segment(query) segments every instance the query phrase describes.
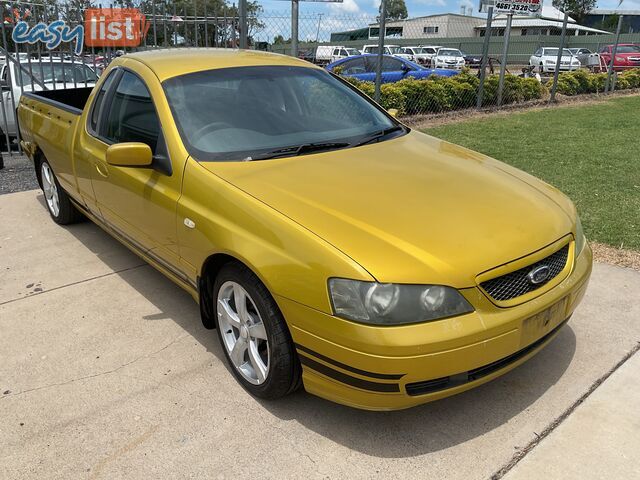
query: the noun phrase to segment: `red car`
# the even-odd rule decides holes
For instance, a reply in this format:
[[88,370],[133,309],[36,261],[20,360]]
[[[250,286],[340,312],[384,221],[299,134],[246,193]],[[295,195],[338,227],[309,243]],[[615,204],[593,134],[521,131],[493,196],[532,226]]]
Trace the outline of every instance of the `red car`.
[[[627,69],[640,67],[640,45],[634,44],[618,44],[616,52],[613,67],[615,71],[623,71]],[[603,63],[607,66],[610,64],[612,51],[613,51],[614,45],[609,45],[601,48],[599,53]]]

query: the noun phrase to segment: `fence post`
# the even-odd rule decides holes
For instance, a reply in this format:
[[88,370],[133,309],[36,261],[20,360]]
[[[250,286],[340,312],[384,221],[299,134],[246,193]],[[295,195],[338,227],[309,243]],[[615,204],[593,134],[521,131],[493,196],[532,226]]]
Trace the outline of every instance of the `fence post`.
[[486,68],[488,60],[489,42],[491,35],[491,31],[493,12],[493,6],[489,6],[487,14],[487,23],[485,31],[485,35],[483,47],[482,58],[480,72],[480,78],[477,97],[477,107],[479,110],[482,106],[484,85],[486,74]]
[[152,46],[156,47],[158,46],[157,39],[157,28],[156,11],[156,7],[155,0],[152,0],[152,6],[153,26],[153,33],[154,45]]
[[239,0],[239,10],[240,32],[240,45],[239,45],[241,49],[246,49],[248,41],[247,36],[248,32],[247,25],[247,0]]
[[620,15],[619,18],[616,33],[616,39],[614,45],[612,49],[611,59],[610,63],[608,67],[607,76],[605,87],[605,93],[607,93],[614,90],[613,85],[611,85],[611,77],[613,73],[613,69],[619,41],[623,19],[623,15]]
[[508,52],[509,47],[511,27],[512,23],[513,13],[507,13],[507,22],[504,37],[504,41],[503,52],[500,70],[499,79],[499,84],[497,96],[497,103],[498,107],[502,105],[502,101],[505,75]]
[[291,0],[291,55],[297,58],[298,54],[298,33],[299,11],[299,0]]
[[379,25],[378,40],[378,49],[376,63],[376,71],[375,82],[374,99],[376,102],[380,102],[380,97],[382,69],[385,36],[386,32],[386,0],[381,0]]
[[565,5],[565,9],[561,34],[560,44],[557,55],[552,88],[550,96],[550,102],[554,102],[556,94],[559,73],[564,46],[566,31],[568,19],[568,13]]

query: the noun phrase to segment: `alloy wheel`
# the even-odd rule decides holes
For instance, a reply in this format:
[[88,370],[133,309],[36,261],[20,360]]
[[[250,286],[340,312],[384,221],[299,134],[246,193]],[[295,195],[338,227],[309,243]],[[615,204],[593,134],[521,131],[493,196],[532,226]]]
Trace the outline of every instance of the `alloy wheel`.
[[60,205],[59,196],[56,183],[54,177],[54,175],[48,163],[43,162],[41,168],[41,176],[44,194],[49,209],[54,217],[58,217],[60,210]]
[[217,311],[218,325],[224,346],[234,367],[238,370],[242,377],[252,384],[260,385],[265,382],[269,373],[270,359],[269,345],[264,324],[253,300],[246,290],[238,283],[231,281],[227,281],[220,288],[218,292],[216,309]]

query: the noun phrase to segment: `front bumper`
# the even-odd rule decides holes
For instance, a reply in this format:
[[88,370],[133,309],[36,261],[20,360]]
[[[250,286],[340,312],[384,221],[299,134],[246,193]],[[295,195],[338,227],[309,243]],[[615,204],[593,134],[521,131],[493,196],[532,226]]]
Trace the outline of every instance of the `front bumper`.
[[574,262],[570,273],[561,283],[542,295],[520,305],[508,308],[497,308],[477,287],[461,291],[477,309],[472,314],[426,323],[393,327],[375,327],[347,321],[307,307],[282,297],[276,299],[287,321],[303,367],[303,383],[308,392],[338,403],[369,410],[393,410],[407,408],[465,391],[499,376],[516,367],[541,350],[556,334],[573,312],[585,293],[592,266],[592,252],[586,244],[584,249]]

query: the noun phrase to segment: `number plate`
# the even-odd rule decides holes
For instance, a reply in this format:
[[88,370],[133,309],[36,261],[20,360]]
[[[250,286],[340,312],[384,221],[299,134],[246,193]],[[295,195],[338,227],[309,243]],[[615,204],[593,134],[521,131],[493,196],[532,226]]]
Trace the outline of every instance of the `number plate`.
[[566,308],[568,297],[566,297],[561,300],[550,307],[535,315],[524,320],[522,329],[521,344],[525,346],[535,341],[552,330],[565,320]]

